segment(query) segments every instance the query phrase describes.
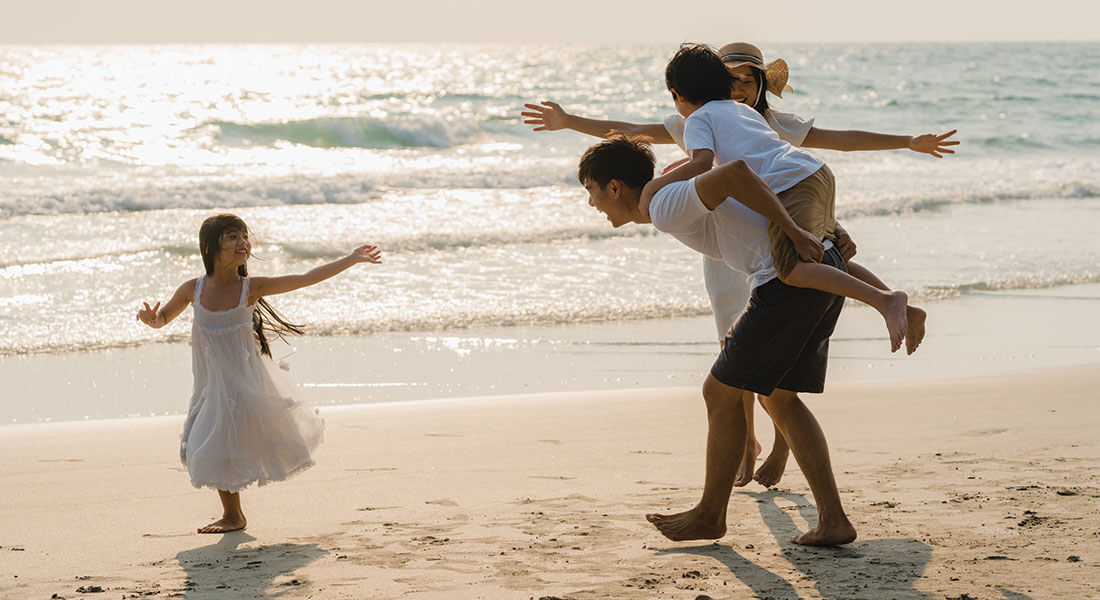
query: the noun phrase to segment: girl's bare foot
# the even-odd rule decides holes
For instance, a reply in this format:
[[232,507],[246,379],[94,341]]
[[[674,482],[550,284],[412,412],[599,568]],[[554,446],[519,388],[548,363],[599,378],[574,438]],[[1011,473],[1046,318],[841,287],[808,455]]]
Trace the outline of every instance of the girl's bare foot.
[[816,546],[832,546],[850,543],[856,539],[857,533],[854,527],[845,518],[844,522],[829,526],[825,526],[820,523],[814,528],[796,537],[792,541],[797,544]]
[[198,533],[211,534],[224,533],[243,529],[247,526],[247,521],[243,515],[229,517],[225,517],[197,530]]
[[880,311],[886,322],[891,345],[891,352],[896,352],[900,347],[908,329],[907,318],[907,293],[899,291],[887,293],[887,299],[882,310]]
[[733,487],[743,487],[753,480],[753,470],[756,459],[760,454],[762,449],[758,441],[753,439],[751,445],[747,444],[746,450],[743,455],[741,463],[737,474],[733,483]]
[[756,472],[753,479],[766,488],[771,488],[777,485],[784,474],[789,455],[789,449],[785,443],[781,444],[777,443],[772,450],[761,466]]
[[647,514],[646,519],[651,523],[667,538],[673,541],[698,540],[714,540],[722,538],[726,532],[726,527],[723,514],[720,521],[706,518],[701,515],[698,506],[688,511],[671,515]]
[[905,335],[905,339],[907,354],[911,355],[915,351],[922,341],[925,334],[926,311],[917,307],[909,306],[907,309],[907,330]]

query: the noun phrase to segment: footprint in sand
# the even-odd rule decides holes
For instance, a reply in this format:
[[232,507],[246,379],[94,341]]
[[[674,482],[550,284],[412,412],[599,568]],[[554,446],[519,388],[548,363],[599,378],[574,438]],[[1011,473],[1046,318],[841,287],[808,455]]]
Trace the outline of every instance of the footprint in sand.
[[963,432],[961,435],[965,437],[983,437],[996,435],[1010,431],[1009,429],[1003,428],[990,428],[986,429],[979,429]]
[[457,503],[449,499],[440,499],[438,500],[426,501],[425,504],[429,504],[442,506],[453,507],[457,507],[458,505]]
[[573,477],[563,476],[551,475],[533,475],[528,478],[542,479],[559,480],[573,480],[577,478]]
[[345,471],[352,472],[365,472],[388,471],[396,471],[396,468],[386,467],[368,467],[364,468],[350,468]]

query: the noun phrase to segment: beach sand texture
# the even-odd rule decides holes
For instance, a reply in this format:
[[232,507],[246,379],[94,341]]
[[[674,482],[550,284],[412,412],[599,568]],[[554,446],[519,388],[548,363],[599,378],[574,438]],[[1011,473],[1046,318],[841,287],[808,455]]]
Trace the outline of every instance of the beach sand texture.
[[[221,512],[213,491],[192,489],[175,457],[180,417],[6,426],[0,429],[0,598],[406,598],[797,598],[1004,599],[1100,597],[1100,414],[1094,406],[1100,371],[1092,366],[980,378],[900,382],[843,382],[808,400],[828,435],[842,498],[861,537],[846,547],[821,549],[796,546],[788,540],[816,519],[808,487],[793,463],[776,491],[754,485],[733,491],[728,534],[718,542],[672,543],[661,537],[643,518],[644,512],[688,509],[700,496],[705,421],[697,388],[547,394],[325,408],[327,438],[314,469],[287,482],[242,494],[250,528],[221,537],[192,533]],[[757,431],[770,444],[770,424],[758,410]]]

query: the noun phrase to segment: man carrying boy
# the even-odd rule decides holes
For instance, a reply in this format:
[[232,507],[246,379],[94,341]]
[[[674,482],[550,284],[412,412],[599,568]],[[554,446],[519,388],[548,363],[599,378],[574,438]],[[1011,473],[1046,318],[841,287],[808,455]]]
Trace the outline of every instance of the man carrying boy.
[[823,253],[819,239],[795,225],[767,184],[740,160],[728,162],[692,179],[670,183],[643,198],[642,189],[652,180],[655,159],[647,144],[617,135],[590,147],[581,158],[578,177],[589,193],[589,204],[604,214],[615,228],[627,223],[650,223],[688,246],[750,276],[753,286],[749,305],[727,335],[723,349],[702,386],[709,419],[703,496],[693,509],[673,515],[649,514],[646,518],[671,540],[717,539],[725,535],[727,505],[744,448],[746,428],[743,403],[753,403],[753,392],[763,395],[763,405],[787,441],[810,486],[818,506],[819,518],[816,527],[794,539],[796,543],[812,545],[840,545],[855,540],[856,532],[844,512],[833,475],[825,437],[812,413],[797,396],[798,392],[819,393],[823,390],[829,338],[843,305],[843,298],[813,289],[788,286],[776,277],[768,241],[769,220],[795,243],[799,256],[843,270],[845,262],[831,243]]

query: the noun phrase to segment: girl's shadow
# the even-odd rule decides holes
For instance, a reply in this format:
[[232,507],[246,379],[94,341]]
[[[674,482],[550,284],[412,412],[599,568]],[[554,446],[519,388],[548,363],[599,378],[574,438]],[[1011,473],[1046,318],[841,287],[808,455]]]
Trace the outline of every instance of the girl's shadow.
[[[278,577],[288,575],[328,553],[315,544],[278,544],[267,546],[237,548],[242,544],[257,540],[242,531],[226,533],[214,544],[181,552],[176,555],[176,559],[187,575],[182,597],[189,600],[233,598],[258,598],[279,597],[285,592],[308,583],[303,579],[290,579],[276,583]],[[279,589],[267,592],[273,586]]]

